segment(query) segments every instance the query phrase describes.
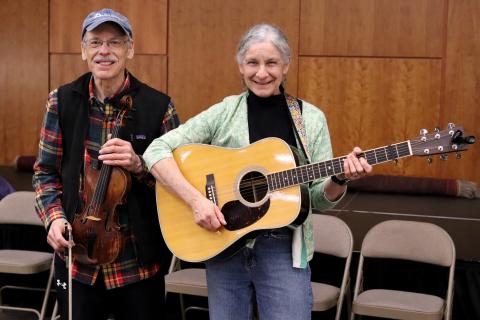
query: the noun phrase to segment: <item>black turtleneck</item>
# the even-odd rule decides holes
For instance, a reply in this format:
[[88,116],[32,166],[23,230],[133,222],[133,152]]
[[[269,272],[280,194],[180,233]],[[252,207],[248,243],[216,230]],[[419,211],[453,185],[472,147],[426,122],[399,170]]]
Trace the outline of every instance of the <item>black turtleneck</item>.
[[290,113],[283,93],[265,98],[257,96],[250,90],[247,98],[248,112],[248,120],[250,143],[269,137],[277,137],[282,139],[288,143],[289,145],[296,146],[295,135]]

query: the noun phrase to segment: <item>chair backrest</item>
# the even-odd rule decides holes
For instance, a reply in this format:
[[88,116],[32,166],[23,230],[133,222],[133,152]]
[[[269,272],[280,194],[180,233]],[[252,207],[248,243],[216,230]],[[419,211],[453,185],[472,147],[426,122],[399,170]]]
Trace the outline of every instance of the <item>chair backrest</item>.
[[351,253],[353,245],[353,237],[350,229],[344,221],[334,216],[323,214],[312,214],[314,234],[315,251],[318,252],[343,258],[347,258]]
[[0,200],[4,198],[7,195],[15,191],[15,190],[9,182],[4,178],[0,176]]
[[414,221],[390,220],[379,223],[371,228],[363,239],[361,252],[364,257],[383,258],[387,258],[409,260],[448,267],[455,263],[455,246],[450,236],[445,230],[434,224],[430,223]]
[[41,220],[36,213],[34,207],[35,196],[35,192],[31,191],[18,191],[9,194],[3,198],[0,202],[0,223],[5,224],[14,224],[33,225],[44,226]]
[[354,300],[356,299],[360,291],[363,281],[363,269],[364,257],[379,258],[387,258],[407,260],[437,265],[449,268],[448,281],[448,285],[445,300],[444,319],[450,319],[452,306],[455,262],[455,246],[449,234],[443,229],[435,224],[415,221],[391,220],[387,220],[376,225],[370,229],[364,238],[362,245],[357,274],[354,293]]

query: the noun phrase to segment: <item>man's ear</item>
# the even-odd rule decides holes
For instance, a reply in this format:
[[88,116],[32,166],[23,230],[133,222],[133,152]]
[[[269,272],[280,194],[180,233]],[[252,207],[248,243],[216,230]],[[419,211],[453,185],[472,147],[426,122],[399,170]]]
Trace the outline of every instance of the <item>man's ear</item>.
[[81,45],[81,50],[82,60],[85,61],[86,61],[87,57],[86,50],[82,42]]
[[134,56],[134,43],[133,39],[131,39],[128,45],[129,45],[128,49],[127,56],[128,59],[132,59]]

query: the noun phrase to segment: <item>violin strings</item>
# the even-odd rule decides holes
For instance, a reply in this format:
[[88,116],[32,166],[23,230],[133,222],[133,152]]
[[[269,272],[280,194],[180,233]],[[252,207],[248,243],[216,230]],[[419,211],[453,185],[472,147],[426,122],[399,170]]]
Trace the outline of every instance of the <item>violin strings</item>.
[[[95,213],[100,207],[104,199],[107,185],[110,179],[111,170],[111,166],[106,165],[102,165],[97,183],[97,186],[94,193],[93,200],[93,209]],[[121,124],[121,120],[125,114],[125,110],[122,110],[117,116],[115,120],[115,124],[112,130],[112,138],[117,138],[118,136]]]

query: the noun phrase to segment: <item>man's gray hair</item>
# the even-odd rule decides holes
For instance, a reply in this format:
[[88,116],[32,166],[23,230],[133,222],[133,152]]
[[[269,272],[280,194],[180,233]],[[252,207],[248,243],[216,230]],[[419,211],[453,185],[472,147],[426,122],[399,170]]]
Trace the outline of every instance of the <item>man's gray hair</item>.
[[238,45],[236,57],[238,64],[242,64],[243,60],[245,57],[246,51],[250,48],[252,44],[266,42],[270,41],[279,51],[282,57],[284,63],[289,63],[291,54],[291,50],[286,37],[282,31],[278,27],[268,24],[258,24],[249,29],[244,35],[241,39]]

